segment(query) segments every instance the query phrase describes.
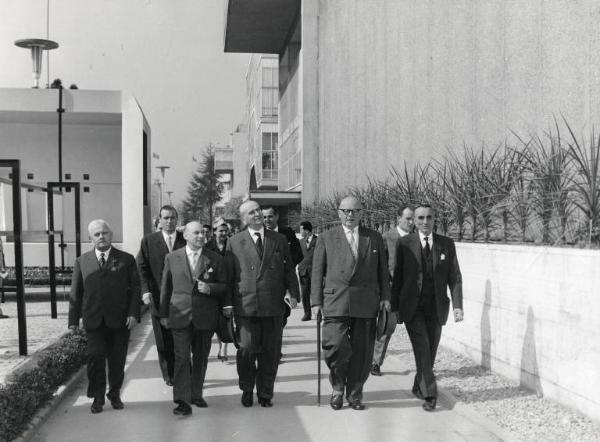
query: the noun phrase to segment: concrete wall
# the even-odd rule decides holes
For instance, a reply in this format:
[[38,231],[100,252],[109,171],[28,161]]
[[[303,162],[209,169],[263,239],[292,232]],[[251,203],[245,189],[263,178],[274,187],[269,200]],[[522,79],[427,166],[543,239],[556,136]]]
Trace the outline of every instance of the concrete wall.
[[458,243],[457,250],[463,276],[465,321],[459,324],[449,323],[444,328],[441,344],[467,355],[477,362],[547,397],[579,410],[600,422],[600,378],[597,371],[600,366],[600,336],[597,323],[600,316],[600,299],[597,295],[597,289],[600,285],[600,253],[596,250]]
[[406,161],[428,160],[444,151],[446,146],[461,147],[463,142],[477,146],[482,143],[495,144],[504,140],[512,130],[525,134],[546,130],[552,123],[552,115],[564,116],[577,128],[590,126],[600,115],[600,4],[593,0],[558,0],[537,2],[494,0],[479,2],[464,0],[320,0],[318,17],[319,189],[322,196],[349,185],[365,183],[368,176],[386,176],[391,165],[400,166]]

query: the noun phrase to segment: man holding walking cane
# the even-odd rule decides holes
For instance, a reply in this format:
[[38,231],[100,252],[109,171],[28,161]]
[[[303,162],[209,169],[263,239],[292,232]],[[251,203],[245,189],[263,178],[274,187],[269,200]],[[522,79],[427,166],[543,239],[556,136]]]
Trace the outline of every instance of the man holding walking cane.
[[383,239],[378,232],[359,226],[362,209],[360,201],[353,197],[346,197],[340,202],[338,213],[342,225],[323,233],[317,240],[313,261],[311,302],[314,316],[323,315],[323,343],[324,358],[330,370],[329,378],[333,388],[329,405],[335,410],[342,409],[344,393],[351,408],[363,411],[363,386],[369,375],[374,348],[377,314],[380,309],[390,310],[390,292],[388,268]]

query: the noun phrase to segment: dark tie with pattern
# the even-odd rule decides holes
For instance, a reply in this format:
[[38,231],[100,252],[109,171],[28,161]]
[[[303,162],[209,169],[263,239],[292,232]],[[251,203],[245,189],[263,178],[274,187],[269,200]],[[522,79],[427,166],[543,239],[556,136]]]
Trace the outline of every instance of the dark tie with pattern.
[[428,240],[428,236],[425,236],[424,239],[425,240],[424,255],[427,258],[429,258],[431,251],[430,245]]
[[105,254],[101,252],[99,262],[100,263],[100,267],[102,268],[104,267],[106,262],[105,258]]
[[263,253],[263,244],[262,240],[261,235],[258,231],[253,234],[257,237],[256,242],[256,248],[258,252],[260,258],[262,259]]

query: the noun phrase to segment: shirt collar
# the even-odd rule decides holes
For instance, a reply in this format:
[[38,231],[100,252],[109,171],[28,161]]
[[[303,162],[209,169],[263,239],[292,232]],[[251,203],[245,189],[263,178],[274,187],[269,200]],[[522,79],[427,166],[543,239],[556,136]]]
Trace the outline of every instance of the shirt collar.
[[170,236],[171,239],[173,243],[176,235],[176,231],[173,232],[169,234],[163,230],[161,231],[166,242]]
[[109,247],[109,249],[105,251],[102,252],[97,249],[95,249],[95,252],[97,260],[99,260],[102,253],[104,254],[105,261],[108,261],[108,258],[110,253],[112,249],[112,247]]
[[345,235],[347,236],[349,232],[352,232],[354,236],[358,234],[358,226],[352,229],[347,228],[347,227],[342,225],[342,226],[344,230]]
[[[425,245],[425,239],[424,241],[425,236],[420,230],[418,233],[419,235],[420,241],[423,246]],[[428,242],[431,248],[432,246],[433,248],[433,233],[430,234],[426,236],[428,236]]]
[[253,240],[256,240],[256,238],[254,234],[257,232],[260,233],[262,239],[263,238],[264,238],[265,229],[266,228],[262,227],[258,230],[248,227],[248,231]]
[[400,236],[405,236],[409,234],[410,233],[406,231],[399,226],[396,226],[396,228]]
[[186,254],[190,257],[192,257],[194,253],[198,253],[199,256],[202,252],[202,248],[199,248],[199,249],[195,251],[191,249],[187,244],[186,247]]

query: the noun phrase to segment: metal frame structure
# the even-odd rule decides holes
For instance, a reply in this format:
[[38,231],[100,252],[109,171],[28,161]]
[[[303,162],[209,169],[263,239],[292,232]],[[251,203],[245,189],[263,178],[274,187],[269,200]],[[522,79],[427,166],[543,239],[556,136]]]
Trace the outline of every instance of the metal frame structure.
[[11,168],[12,184],[13,225],[14,243],[15,272],[16,280],[16,292],[18,325],[19,353],[22,357],[28,355],[27,344],[27,337],[26,314],[24,290],[23,265],[22,223],[21,192],[20,160],[4,160],[0,159],[0,167],[6,167]]
[[[55,234],[57,233],[54,229],[54,200],[53,202],[54,189],[58,188],[61,194],[63,189],[71,188],[75,190],[75,230],[76,258],[81,255],[80,209],[80,182],[48,182],[47,186],[48,240],[49,274],[51,311],[51,318],[56,319],[57,315],[56,271],[55,254],[54,250],[55,242]],[[61,272],[65,272],[64,261],[64,246],[61,232]]]

